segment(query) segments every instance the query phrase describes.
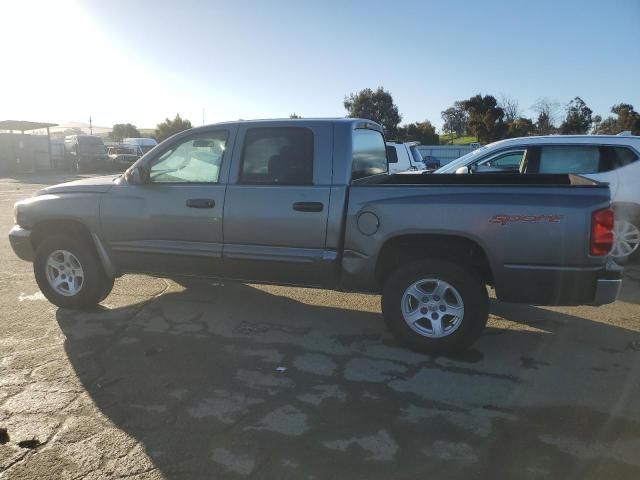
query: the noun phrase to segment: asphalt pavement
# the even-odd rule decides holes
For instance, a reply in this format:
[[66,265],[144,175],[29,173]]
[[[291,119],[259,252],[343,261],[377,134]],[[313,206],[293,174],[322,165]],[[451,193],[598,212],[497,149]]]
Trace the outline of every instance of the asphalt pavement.
[[[205,282],[182,285],[170,280],[128,274],[117,280],[112,294],[94,311],[78,312],[56,308],[40,295],[29,264],[14,257],[5,234],[0,239],[0,479],[208,479],[235,478],[276,479],[414,479],[419,478],[640,479],[640,267],[628,268],[620,301],[604,307],[549,308],[493,303],[487,331],[472,349],[454,358],[423,356],[399,347],[383,327],[379,297],[298,288]],[[49,174],[0,179],[0,232],[11,229],[13,202],[63,178]]]

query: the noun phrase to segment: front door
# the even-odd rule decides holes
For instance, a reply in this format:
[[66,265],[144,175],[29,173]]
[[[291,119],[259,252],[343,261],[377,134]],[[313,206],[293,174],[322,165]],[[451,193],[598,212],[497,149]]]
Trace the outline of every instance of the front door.
[[225,166],[227,145],[232,145],[235,131],[217,129],[180,137],[157,153],[146,165],[149,172],[148,182],[143,185],[116,185],[105,197],[101,205],[102,232],[113,259],[119,269],[123,271],[136,271],[166,274],[178,274],[220,276],[221,269],[223,237],[222,222],[225,194]]
[[235,148],[231,178],[227,188],[224,219],[224,266],[226,275],[237,279],[308,285],[322,285],[327,282],[335,263],[335,253],[325,249],[330,195],[331,169],[331,126],[319,124],[313,127],[291,127],[289,123],[284,126],[256,127],[242,126],[238,134],[240,148]]

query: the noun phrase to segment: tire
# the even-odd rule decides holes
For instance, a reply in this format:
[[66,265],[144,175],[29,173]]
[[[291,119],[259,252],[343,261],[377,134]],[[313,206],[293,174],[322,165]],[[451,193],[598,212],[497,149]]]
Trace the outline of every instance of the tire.
[[[450,261],[434,260],[426,260],[402,266],[392,273],[385,284],[382,297],[382,311],[388,329],[399,342],[415,351],[433,355],[448,355],[465,350],[482,334],[488,319],[488,294],[484,283],[474,271]],[[420,300],[416,298],[424,294]],[[406,322],[405,315],[410,318]]]
[[629,219],[622,218],[616,220],[614,224],[614,245],[611,254],[616,263],[623,265],[630,263],[632,264],[637,263],[640,258],[640,218]]
[[[101,263],[92,245],[80,238],[63,235],[56,235],[44,239],[37,249],[34,264],[34,272],[37,283],[44,296],[52,303],[62,308],[88,308],[96,305],[108,296],[113,286],[113,279],[108,277],[105,273]],[[58,286],[54,286],[56,280],[61,282]],[[55,264],[58,268],[50,267]],[[67,276],[71,269],[71,276]],[[69,282],[70,277],[75,280]]]

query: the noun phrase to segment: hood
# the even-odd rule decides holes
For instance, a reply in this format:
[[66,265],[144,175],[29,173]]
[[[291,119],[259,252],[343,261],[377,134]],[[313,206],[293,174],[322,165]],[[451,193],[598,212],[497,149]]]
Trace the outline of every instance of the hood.
[[87,178],[70,182],[60,184],[47,187],[37,192],[37,195],[65,193],[106,193],[112,188],[116,179],[120,177],[120,175],[110,175],[106,176],[103,176]]

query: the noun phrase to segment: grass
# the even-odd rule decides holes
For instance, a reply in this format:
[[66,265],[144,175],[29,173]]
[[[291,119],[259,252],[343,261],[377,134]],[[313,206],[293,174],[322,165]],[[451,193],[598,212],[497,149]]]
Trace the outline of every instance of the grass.
[[439,135],[440,144],[443,145],[449,144],[458,145],[465,145],[471,143],[476,143],[478,139],[474,136],[469,136],[453,137],[452,141],[451,136],[443,134]]

